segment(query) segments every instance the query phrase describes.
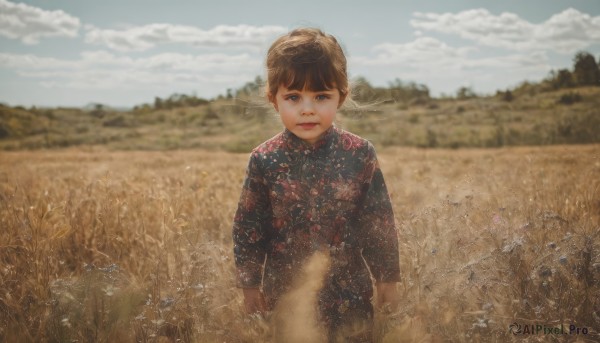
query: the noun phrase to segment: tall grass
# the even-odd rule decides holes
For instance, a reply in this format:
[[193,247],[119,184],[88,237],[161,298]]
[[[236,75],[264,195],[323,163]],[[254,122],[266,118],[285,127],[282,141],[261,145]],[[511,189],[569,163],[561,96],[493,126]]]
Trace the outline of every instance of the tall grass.
[[[297,335],[294,323],[275,314],[268,320],[243,315],[241,294],[234,286],[230,227],[240,191],[247,155],[196,151],[160,152],[112,152],[92,149],[2,153],[0,166],[0,341],[13,342],[224,342],[285,341],[287,331]],[[598,341],[600,314],[600,145],[453,151],[392,148],[378,152],[397,218],[403,279],[397,286],[403,298],[400,310],[377,312],[376,339],[383,342],[422,341],[438,342],[573,341]],[[513,335],[508,328],[513,323],[554,327],[573,325],[590,330],[587,335]],[[298,317],[298,323],[311,323],[311,319]],[[313,337],[319,337],[317,328],[313,328]]]

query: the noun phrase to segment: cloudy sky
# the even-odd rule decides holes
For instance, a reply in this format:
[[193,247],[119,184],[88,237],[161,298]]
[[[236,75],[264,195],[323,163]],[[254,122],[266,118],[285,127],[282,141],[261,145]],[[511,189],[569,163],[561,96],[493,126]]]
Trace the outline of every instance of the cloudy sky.
[[384,86],[396,78],[428,85],[433,95],[454,94],[459,87],[468,86],[481,93],[490,93],[516,85],[524,80],[540,81],[553,69],[571,68],[573,55],[581,49],[600,57],[600,1],[596,0],[461,0],[449,1],[305,0],[301,1],[187,0],[0,0],[0,102],[11,105],[36,106],[83,106],[93,102],[122,107],[152,102],[155,96],[167,97],[174,93],[195,94],[206,99],[226,92],[227,88],[236,88],[264,73],[263,67],[265,51],[275,37],[299,26],[316,26],[336,36],[342,43],[348,55],[350,76],[365,76],[372,84]]

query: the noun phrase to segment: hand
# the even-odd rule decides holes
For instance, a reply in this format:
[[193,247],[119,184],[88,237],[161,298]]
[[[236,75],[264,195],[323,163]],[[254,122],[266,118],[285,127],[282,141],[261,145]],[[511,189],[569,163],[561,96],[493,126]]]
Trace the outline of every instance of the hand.
[[396,287],[396,283],[377,282],[376,285],[376,291],[377,295],[376,302],[376,307],[382,310],[387,303],[391,311],[395,311],[399,308],[400,297]]
[[265,314],[267,310],[266,302],[262,293],[259,288],[244,288],[243,290],[245,310],[247,314],[253,314],[257,313],[261,315]]

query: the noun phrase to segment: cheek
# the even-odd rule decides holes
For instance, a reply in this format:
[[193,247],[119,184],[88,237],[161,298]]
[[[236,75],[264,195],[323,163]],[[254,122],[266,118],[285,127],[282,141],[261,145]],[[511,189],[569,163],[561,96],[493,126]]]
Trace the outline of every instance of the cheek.
[[335,116],[337,112],[337,106],[334,104],[328,104],[328,105],[323,107],[321,110],[322,115],[328,118],[329,118],[333,119]]
[[281,105],[283,106],[279,106],[279,108],[278,112],[282,118],[290,118],[294,117],[294,112],[288,107],[290,106]]
[[291,115],[292,112],[293,114],[293,109],[292,105],[289,102],[281,101],[279,102],[278,103],[277,110],[280,114]]
[[281,122],[288,128],[289,128],[295,124],[295,116],[291,115],[289,111],[285,111],[280,108],[279,114]]

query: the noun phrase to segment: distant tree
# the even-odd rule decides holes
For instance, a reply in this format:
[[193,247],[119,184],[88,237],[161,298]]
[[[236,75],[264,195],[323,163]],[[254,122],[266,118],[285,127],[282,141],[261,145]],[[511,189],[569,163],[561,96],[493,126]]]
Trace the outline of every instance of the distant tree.
[[574,65],[573,76],[575,81],[577,85],[581,86],[600,85],[600,71],[595,59],[594,56],[589,53],[584,51],[580,51],[575,55],[574,60]]
[[94,104],[94,108],[90,112],[91,115],[95,117],[100,118],[104,117],[106,115],[106,111],[105,110],[104,105],[100,104]]
[[389,83],[389,87],[390,95],[393,100],[398,101],[407,100],[406,98],[405,85],[401,79],[397,78],[393,81]]
[[500,97],[503,101],[510,102],[513,100],[514,100],[514,96],[510,89],[505,90],[507,91],[502,91],[498,90],[496,93],[496,96]]
[[540,91],[540,87],[539,84],[525,80],[525,81],[521,82],[517,87],[513,89],[513,94],[516,96],[522,96],[526,95],[529,96],[535,96]]
[[542,82],[542,86],[546,85],[545,90],[555,90],[575,87],[575,83],[573,77],[573,73],[567,69],[561,69],[557,71],[551,70],[548,77]]
[[376,89],[370,84],[366,78],[360,76],[355,78],[352,82],[352,98],[359,102],[366,102],[374,100],[376,97]]
[[430,92],[429,88],[425,85],[423,84],[419,84],[412,82],[410,84],[409,82],[408,90],[411,98],[430,98]]
[[569,88],[574,86],[574,82],[572,73],[567,69],[560,69],[556,74],[555,81],[553,85],[555,89],[565,88]]
[[352,84],[355,86],[363,86],[367,88],[373,88],[373,86],[371,84],[365,77],[361,76],[357,76],[352,80]]
[[236,90],[236,97],[244,97],[255,96],[259,95],[259,93],[260,87],[264,85],[264,83],[261,77],[260,76],[256,76],[255,80],[250,82],[248,82],[243,86],[240,88]]
[[148,104],[144,103],[144,104],[134,106],[133,111],[136,113],[146,113],[151,111],[152,109],[152,107]]
[[162,109],[163,107],[163,100],[159,97],[155,97],[154,104],[154,108],[157,109]]
[[163,100],[163,108],[170,109],[172,109],[174,106],[174,102],[172,97],[170,97],[168,98]]
[[467,87],[463,86],[464,87],[460,87],[457,91],[456,96],[457,99],[466,99],[473,98],[477,96],[475,92],[473,91],[471,87]]
[[397,78],[395,80],[389,83],[389,92],[392,99],[396,101],[402,101],[407,102],[414,99],[429,99],[429,89],[427,86],[413,82],[404,83],[403,81]]
[[178,93],[174,93],[169,97],[165,99],[161,99],[160,97],[155,97],[154,104],[154,109],[171,109],[183,107],[194,107],[208,104],[210,102],[207,100],[202,98],[198,98],[195,94],[193,95],[182,94]]

